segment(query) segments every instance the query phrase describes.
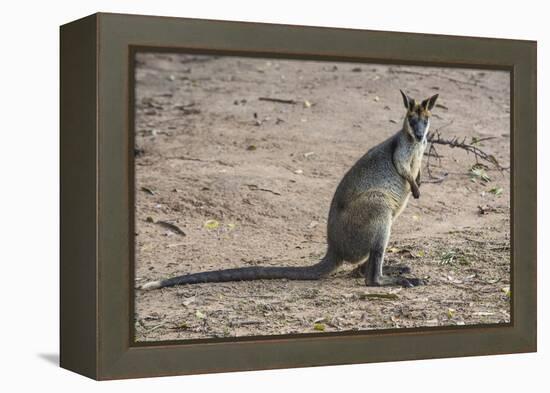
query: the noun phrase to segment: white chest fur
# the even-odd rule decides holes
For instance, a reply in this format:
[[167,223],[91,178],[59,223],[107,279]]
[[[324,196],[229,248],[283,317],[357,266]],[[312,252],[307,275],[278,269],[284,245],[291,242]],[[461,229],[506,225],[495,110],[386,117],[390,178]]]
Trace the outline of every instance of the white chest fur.
[[411,173],[415,179],[420,170],[422,160],[427,144],[425,138],[421,143],[415,144],[413,149],[411,153],[411,163],[410,161]]

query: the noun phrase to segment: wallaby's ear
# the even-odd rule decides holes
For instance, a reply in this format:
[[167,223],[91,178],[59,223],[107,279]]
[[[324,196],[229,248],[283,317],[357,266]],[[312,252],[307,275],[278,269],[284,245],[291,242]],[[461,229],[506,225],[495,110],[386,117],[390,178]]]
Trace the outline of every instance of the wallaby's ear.
[[412,101],[402,90],[400,90],[401,96],[402,94],[403,101],[405,108],[410,109]]
[[422,102],[422,107],[428,110],[431,110],[435,105],[436,101],[438,97],[438,94],[435,94],[435,95],[427,99]]

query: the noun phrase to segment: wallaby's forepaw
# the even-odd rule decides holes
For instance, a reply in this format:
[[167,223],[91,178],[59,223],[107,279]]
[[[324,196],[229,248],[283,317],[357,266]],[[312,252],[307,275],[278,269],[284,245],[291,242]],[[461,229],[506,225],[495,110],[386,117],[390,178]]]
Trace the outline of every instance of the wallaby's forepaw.
[[413,196],[415,199],[419,199],[420,195],[420,192],[418,188],[413,188],[412,191]]

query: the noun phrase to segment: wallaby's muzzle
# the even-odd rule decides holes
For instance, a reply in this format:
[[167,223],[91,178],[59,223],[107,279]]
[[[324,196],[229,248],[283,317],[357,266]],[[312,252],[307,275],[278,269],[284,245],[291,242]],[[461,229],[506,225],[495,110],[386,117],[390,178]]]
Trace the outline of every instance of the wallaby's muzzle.
[[419,142],[423,140],[424,137],[428,130],[429,125],[429,121],[425,118],[420,118],[414,117],[408,119],[409,125],[415,137]]
[[415,137],[419,142],[422,141],[426,133],[427,128],[425,127],[421,128],[423,129],[415,129],[414,132]]

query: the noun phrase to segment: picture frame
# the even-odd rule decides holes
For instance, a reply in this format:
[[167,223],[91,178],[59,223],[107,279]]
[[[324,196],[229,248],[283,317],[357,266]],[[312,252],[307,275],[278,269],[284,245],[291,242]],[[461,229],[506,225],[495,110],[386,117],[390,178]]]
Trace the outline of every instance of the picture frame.
[[[537,325],[536,300],[536,172],[536,42],[528,41],[296,26],[99,13],[62,26],[60,32],[61,151],[60,320],[60,361],[61,367],[98,380],[375,362],[530,352],[536,351]],[[133,55],[143,49],[171,52],[230,55],[285,59],[299,59],[504,70],[510,73],[511,89],[511,320],[509,324],[396,329],[299,336],[249,337],[183,342],[137,343],[133,340],[134,312],[134,238],[133,113]]]

